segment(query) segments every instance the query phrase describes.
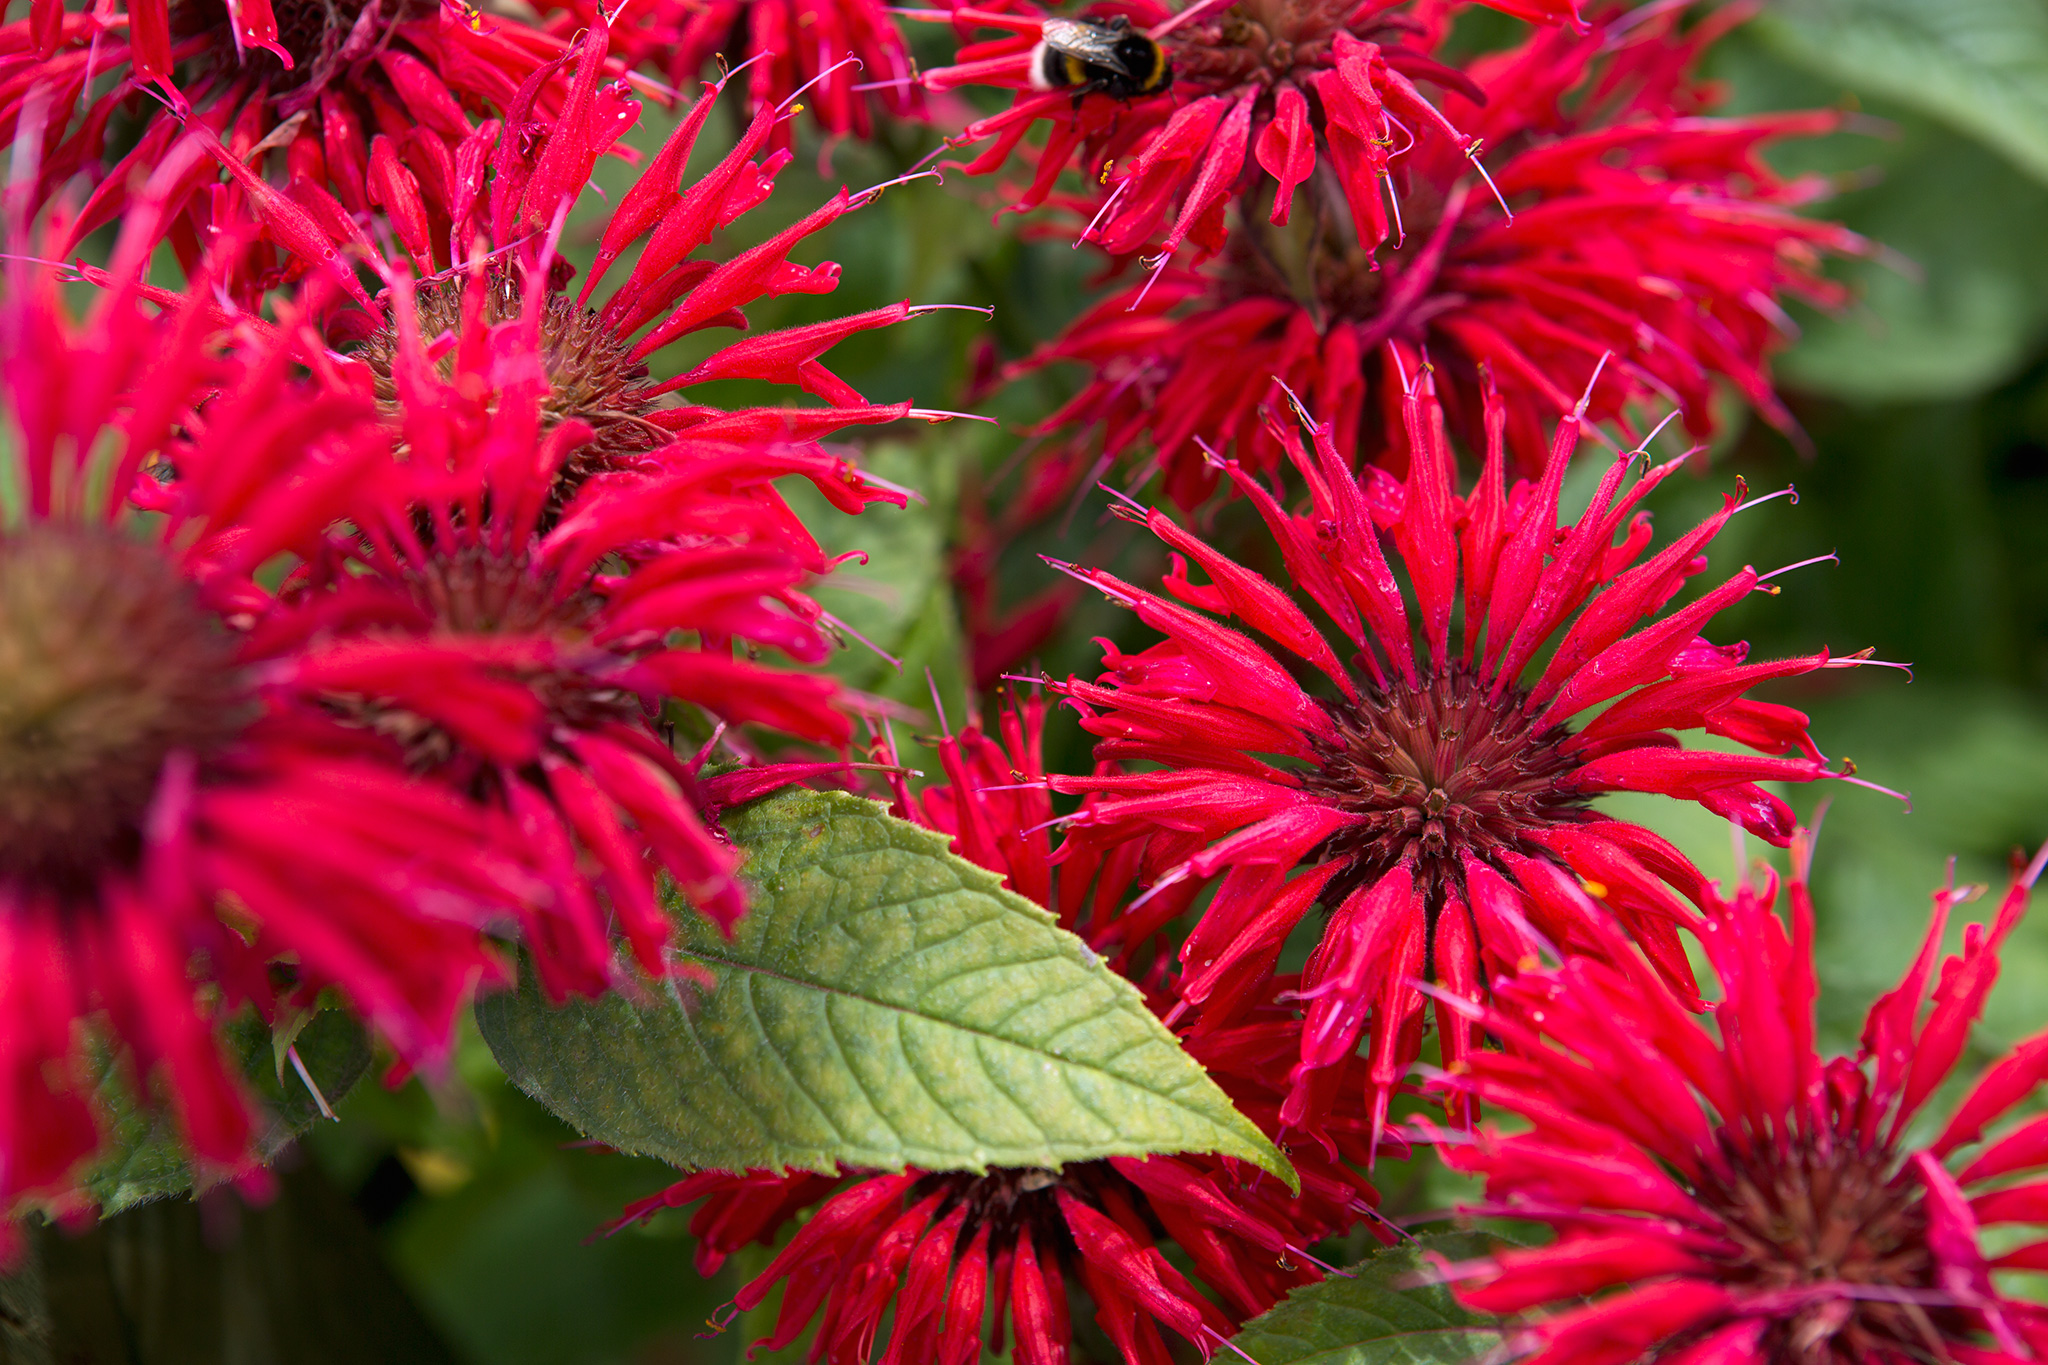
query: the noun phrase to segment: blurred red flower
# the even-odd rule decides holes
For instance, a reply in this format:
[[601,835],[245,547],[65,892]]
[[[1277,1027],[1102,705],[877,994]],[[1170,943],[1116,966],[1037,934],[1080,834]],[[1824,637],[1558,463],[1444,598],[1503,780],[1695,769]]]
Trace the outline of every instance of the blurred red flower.
[[[1455,430],[1476,447],[1481,433],[1480,371],[1489,371],[1504,400],[1514,451],[1543,450],[1542,434],[1592,382],[1589,416],[1637,435],[1641,404],[1678,408],[1695,437],[1715,431],[1714,385],[1725,381],[1781,430],[1794,424],[1772,390],[1766,356],[1791,333],[1782,298],[1838,307],[1847,294],[1818,272],[1824,254],[1869,251],[1856,234],[1795,212],[1828,190],[1820,177],[1782,178],[1759,155],[1772,141],[1836,128],[1833,111],[1714,119],[1715,90],[1689,75],[1699,53],[1743,14],[1733,7],[1684,30],[1680,8],[1610,9],[1592,30],[1541,29],[1515,49],[1477,59],[1444,86],[1444,117],[1488,148],[1489,189],[1456,139],[1380,107],[1311,174],[1320,137],[1301,122],[1299,159],[1266,215],[1244,198],[1226,239],[1219,196],[1202,220],[1216,229],[1197,243],[1220,257],[1203,268],[1158,258],[1149,277],[1110,296],[1011,373],[1069,360],[1086,368],[1085,387],[1039,429],[1074,433],[1066,451],[1038,466],[1021,514],[1043,515],[1089,467],[1136,461],[1143,476],[1163,470],[1168,498],[1192,508],[1219,486],[1194,439],[1202,434],[1262,474],[1283,466],[1281,450],[1262,427],[1284,384],[1330,415],[1339,451],[1401,469],[1398,367],[1427,356]],[[1292,129],[1282,95],[1246,94],[1260,146]],[[1127,157],[1107,192],[1123,213],[1145,173]],[[1145,238],[1107,239],[1100,222],[1086,235],[1114,252],[1136,251]],[[1218,196],[1252,183],[1234,172],[1213,182]],[[1108,122],[1116,104],[1093,96],[1075,118],[1097,105]],[[1333,122],[1344,107],[1325,94],[1319,106]],[[1347,91],[1340,69],[1323,83]]]
[[[674,87],[685,88],[715,62],[732,71],[745,66],[748,102],[753,110],[803,100],[819,129],[831,137],[870,137],[878,127],[871,100],[891,119],[920,119],[925,111],[911,56],[887,7],[874,0],[648,0],[611,17],[613,50],[635,68],[659,70]],[[550,0],[543,11],[558,10],[583,28],[599,17],[598,7],[587,0]],[[777,124],[772,143],[778,149],[789,145],[791,124]]]
[[[231,266],[214,258],[215,284],[244,302],[362,239],[374,216],[416,217],[442,250],[501,125],[486,110],[555,126],[565,115],[568,33],[486,17],[471,7],[420,0],[152,0],[68,10],[59,0],[32,0],[29,17],[0,29],[0,52],[28,64],[0,87],[0,143],[36,142],[34,202],[39,205],[81,172],[97,182],[66,234],[48,244],[60,259],[97,227],[128,214],[137,188],[184,135],[202,139],[212,157],[191,162],[170,193],[158,228],[190,276],[219,233],[244,220],[267,229]],[[109,150],[109,122],[140,114],[140,137],[123,155]],[[628,96],[621,82],[607,88],[598,124],[614,118]],[[270,180],[273,161],[282,168],[282,189]]]
[[293,685],[308,658],[272,626],[293,609],[264,585],[311,554],[355,493],[397,475],[372,403],[296,381],[289,339],[255,322],[224,351],[202,273],[191,298],[155,317],[133,284],[182,166],[174,153],[135,207],[104,291],[82,322],[66,314],[53,273],[15,257],[0,308],[0,388],[4,388],[7,515],[0,532],[0,1101],[0,1214],[13,1215],[24,1195],[67,1210],[83,1201],[72,1183],[101,1138],[87,1040],[122,1058],[137,1095],[171,1109],[200,1170],[216,1173],[246,1160],[251,1127],[241,1086],[215,1035],[226,1014],[251,1000],[267,1016],[332,984],[413,1065],[440,1061],[470,988],[505,971],[478,926],[532,883],[508,822],[404,771],[383,739],[337,725]]

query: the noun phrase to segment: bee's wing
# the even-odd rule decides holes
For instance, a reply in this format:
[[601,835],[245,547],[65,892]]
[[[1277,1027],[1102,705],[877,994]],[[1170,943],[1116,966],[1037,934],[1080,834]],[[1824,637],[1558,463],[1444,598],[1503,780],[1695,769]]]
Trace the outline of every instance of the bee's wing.
[[1042,38],[1052,50],[1110,70],[1127,77],[1134,75],[1116,50],[1117,35],[1097,25],[1065,19],[1048,19],[1042,26]]

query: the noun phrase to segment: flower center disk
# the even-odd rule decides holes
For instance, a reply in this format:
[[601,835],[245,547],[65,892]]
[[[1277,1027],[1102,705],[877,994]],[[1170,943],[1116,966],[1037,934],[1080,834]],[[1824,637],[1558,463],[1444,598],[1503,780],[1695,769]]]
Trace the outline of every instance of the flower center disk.
[[62,897],[85,895],[107,865],[132,866],[140,851],[142,825],[165,763],[176,752],[205,757],[236,736],[250,713],[231,637],[198,601],[178,568],[155,550],[108,529],[40,524],[0,540],[0,877],[36,886]]
[[[669,436],[643,419],[656,403],[643,392],[649,367],[629,358],[629,347],[593,309],[581,308],[557,288],[550,288],[542,311],[538,352],[544,366],[548,388],[541,405],[543,422],[549,427],[576,420],[590,427],[593,436],[572,454],[559,475],[554,499],[559,506],[591,475],[630,464],[634,456],[664,445]],[[424,281],[414,293],[419,334],[428,343],[445,334],[461,335],[463,279]],[[400,413],[400,399],[394,372],[400,342],[395,328],[387,325],[370,335],[357,355],[370,366],[377,403],[387,413]],[[486,274],[483,325],[493,327],[518,319],[523,307],[522,282],[516,272],[494,267]],[[443,378],[453,378],[453,356],[437,361]]]
[[1364,689],[1358,702],[1325,702],[1340,737],[1316,743],[1322,767],[1306,775],[1304,786],[1360,821],[1330,838],[1319,854],[1348,863],[1324,892],[1334,906],[1357,887],[1377,880],[1412,854],[1434,910],[1446,879],[1458,879],[1461,852],[1484,857],[1499,847],[1522,852],[1525,831],[1571,819],[1588,804],[1561,789],[1560,779],[1579,765],[1558,748],[1569,732],[1560,725],[1539,733],[1525,706],[1525,690],[1511,686],[1492,699],[1484,682],[1462,666],[1453,666],[1412,688]]

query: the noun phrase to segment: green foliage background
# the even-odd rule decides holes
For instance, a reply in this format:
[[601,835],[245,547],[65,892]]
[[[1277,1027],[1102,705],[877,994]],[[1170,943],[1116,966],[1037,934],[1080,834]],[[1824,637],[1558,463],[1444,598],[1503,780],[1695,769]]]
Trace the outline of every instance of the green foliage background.
[[[1758,491],[1796,482],[1801,498],[1746,512],[1714,548],[1715,567],[1774,567],[1833,550],[1842,562],[1802,570],[1722,620],[1760,654],[1866,647],[1915,667],[1912,681],[1888,671],[1831,672],[1779,696],[1811,711],[1822,748],[1914,797],[1912,811],[1872,792],[1837,786],[1817,856],[1827,1038],[1849,1046],[1864,1007],[1909,958],[1948,857],[1961,880],[2002,883],[2012,850],[2048,839],[2048,251],[2048,14],[2033,0],[1777,0],[1713,56],[1734,111],[1837,104],[1860,112],[1853,131],[1780,151],[1781,166],[1835,175],[1842,192],[1824,208],[1911,264],[1848,263],[1860,302],[1839,318],[1799,313],[1803,334],[1778,371],[1814,455],[1738,415],[1703,475],[1669,482],[1653,504],[1664,535],[1690,525],[1742,476]],[[50,1307],[105,1328],[83,1355],[32,1355],[37,1322],[0,1313],[0,1359],[468,1361],[473,1365],[717,1365],[738,1359],[748,1323],[715,1338],[697,1335],[765,1254],[699,1277],[681,1214],[595,1241],[591,1231],[672,1177],[658,1162],[571,1147],[575,1135],[511,1087],[473,1036],[448,1084],[363,1085],[288,1158],[278,1201],[246,1213],[226,1194],[128,1212],[81,1241],[46,1238],[37,1275]],[[891,429],[866,454],[879,473],[922,490],[925,504],[847,521],[818,506],[814,523],[831,549],[866,547],[873,557],[821,591],[828,607],[906,664],[900,673],[856,646],[836,662],[849,681],[928,714],[927,667],[950,707],[964,694],[960,620],[946,570],[962,507],[1003,493],[994,476],[1072,377],[1050,374],[982,398],[962,397],[975,347],[1022,356],[1089,300],[1094,261],[1057,240],[1021,240],[1013,218],[993,225],[987,184],[954,177],[894,189],[797,253],[842,262],[845,282],[834,296],[786,299],[752,314],[758,330],[909,299],[993,306],[994,318],[943,312],[860,337],[826,359],[872,399],[975,409],[1003,422]],[[756,241],[846,183],[856,187],[894,177],[930,145],[931,133],[901,128],[882,146],[840,145],[822,176],[816,142],[804,141],[774,200],[735,234]],[[2048,1019],[2048,913],[2020,931],[1977,1045],[1986,1055]],[[1015,600],[1052,581],[1032,550],[1146,568],[1141,552],[1089,502],[1055,544],[1012,547],[1002,564]],[[1735,858],[1724,824],[1644,799],[1629,808],[1722,876]],[[1042,662],[1055,673],[1091,665],[1094,634],[1134,638],[1130,622],[1090,601],[1079,604]],[[1455,1192],[1419,1163],[1379,1172],[1396,1208],[1439,1208]],[[1086,760],[1074,730],[1055,727],[1053,766]],[[654,109],[631,141],[650,150],[669,125]],[[599,179],[613,203],[634,172],[608,164]],[[716,117],[699,165],[733,129]],[[1790,794],[1808,816],[1817,792]]]

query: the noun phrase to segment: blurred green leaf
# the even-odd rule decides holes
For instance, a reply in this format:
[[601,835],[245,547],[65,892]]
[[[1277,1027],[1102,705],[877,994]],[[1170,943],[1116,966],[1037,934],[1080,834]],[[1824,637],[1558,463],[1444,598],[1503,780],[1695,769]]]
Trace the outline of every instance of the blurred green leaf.
[[32,1270],[43,1295],[41,1326],[49,1361],[98,1365],[198,1365],[202,1362],[263,1362],[267,1365],[351,1365],[368,1360],[399,1365],[455,1365],[456,1359],[384,1265],[374,1238],[357,1213],[314,1167],[282,1171],[277,1194],[261,1207],[246,1207],[227,1195],[205,1206],[189,1201],[160,1201],[104,1220],[83,1237],[45,1228],[35,1231]]
[[1859,106],[1869,115],[1838,134],[1773,143],[1768,158],[1783,174],[1826,177],[1839,188],[1808,211],[1844,223],[1884,249],[1880,258],[1839,260],[1828,270],[1850,286],[1853,302],[1838,314],[1791,303],[1802,332],[1778,363],[1779,377],[1789,388],[1884,404],[1976,395],[2020,370],[2048,330],[2048,259],[2037,248],[2033,226],[2048,210],[2048,188],[1988,145],[1845,71],[1818,69],[1788,49],[1784,24],[1769,16],[1738,31],[1712,49],[1708,69],[1729,93],[1723,112],[1739,115],[1830,106]]
[[[294,1046],[323,1099],[331,1106],[350,1090],[368,1067],[371,1053],[368,1037],[352,1016],[340,1010],[319,1010],[309,1017],[290,1021],[292,1037],[280,1047],[263,1021],[244,1013],[223,1030],[231,1059],[240,1067],[249,1093],[258,1101],[260,1114],[256,1153],[266,1163],[320,1115],[320,1104],[285,1055]],[[100,1056],[99,1100],[110,1121],[104,1155],[83,1180],[106,1218],[143,1202],[188,1192],[194,1181],[175,1117],[164,1104],[137,1105],[115,1053]]]
[[1882,182],[1828,202],[1825,210],[1911,263],[1911,269],[1881,261],[1853,261],[1843,268],[1858,301],[1843,315],[1805,313],[1801,339],[1780,364],[1784,380],[1799,387],[1857,400],[1895,402],[1974,394],[2006,378],[2022,364],[2048,324],[2048,255],[2040,251],[2033,225],[2048,218],[2048,187],[2026,179],[1991,152],[1959,135],[1920,121],[1902,122],[1899,141],[1881,145]]
[[1879,95],[1932,116],[2000,151],[2036,179],[2048,184],[2048,8],[2033,0],[1777,0],[1758,22],[1758,29],[1785,58],[1869,94]]
[[700,1002],[663,983],[644,1008],[617,998],[550,1008],[526,974],[517,993],[485,997],[476,1013],[486,1040],[515,1082],[580,1129],[623,1151],[647,1153],[684,1167],[830,1170],[841,1167],[983,1170],[1175,1151],[1222,1152],[1293,1179],[1292,1167],[1181,1049],[1129,985],[1043,910],[1001,887],[998,877],[950,853],[944,836],[889,816],[881,805],[846,794],[786,791],[728,815],[726,829],[747,854],[752,906],[729,943],[687,911],[679,915],[680,958],[711,973],[716,984]]
[[1409,1285],[1406,1281],[1431,1267],[1425,1253],[1436,1253],[1454,1261],[1484,1255],[1498,1243],[1477,1233],[1440,1233],[1381,1251],[1346,1272],[1348,1277],[1333,1276],[1293,1291],[1286,1300],[1244,1325],[1232,1343],[1243,1356],[1266,1365],[1458,1365],[1498,1347],[1501,1337],[1491,1318],[1462,1308],[1443,1285]]

